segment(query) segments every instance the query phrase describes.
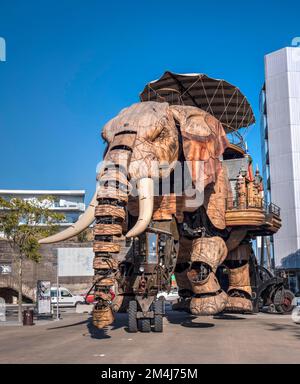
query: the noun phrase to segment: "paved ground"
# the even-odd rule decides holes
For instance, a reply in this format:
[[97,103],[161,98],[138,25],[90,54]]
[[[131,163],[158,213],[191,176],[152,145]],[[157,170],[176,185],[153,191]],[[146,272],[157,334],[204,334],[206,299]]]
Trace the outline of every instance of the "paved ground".
[[163,334],[152,333],[148,334],[139,333],[135,334],[128,333],[126,329],[126,314],[119,314],[113,327],[108,327],[105,331],[93,329],[90,323],[89,316],[85,314],[65,313],[63,320],[58,322],[48,321],[40,322],[35,326],[30,327],[10,326],[0,327],[0,363],[158,363],[300,363],[300,326],[293,323],[290,316],[263,314],[249,316],[239,315],[230,315],[212,318],[196,318],[184,313],[168,311],[164,323],[165,328]]

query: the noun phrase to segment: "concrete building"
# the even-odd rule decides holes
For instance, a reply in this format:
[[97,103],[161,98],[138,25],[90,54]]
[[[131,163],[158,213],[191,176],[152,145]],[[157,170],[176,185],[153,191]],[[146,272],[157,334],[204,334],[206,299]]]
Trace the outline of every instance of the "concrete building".
[[[83,190],[10,190],[2,189],[0,192],[0,197],[4,198],[8,200],[15,197],[29,201],[38,198],[45,196],[52,196],[54,200],[50,204],[49,208],[55,212],[63,214],[65,216],[65,220],[58,225],[63,229],[71,225],[77,221],[79,216],[85,211],[85,203],[84,205],[85,191]],[[38,223],[41,225],[44,223]]]
[[[36,284],[38,279],[50,280],[52,284],[56,284],[57,274],[57,255],[59,249],[66,249],[70,252],[74,249],[74,258],[79,256],[82,248],[82,255],[86,254],[86,250],[92,250],[92,242],[90,238],[80,240],[75,238],[69,241],[57,244],[42,245],[41,250],[42,260],[38,263],[26,259],[23,264],[23,296],[25,301],[30,300],[34,300]],[[85,210],[85,206],[84,202],[85,194],[85,190],[0,190],[0,196],[8,200],[15,197],[31,201],[38,197],[51,196],[54,198],[49,208],[54,211],[65,215],[65,221],[58,224],[62,230],[76,222],[78,218]],[[4,238],[0,236],[0,297],[4,298],[7,303],[16,303],[17,299],[18,279],[18,270],[12,249]],[[70,289],[75,293],[84,293],[90,286],[92,282],[92,277],[85,274],[82,276],[78,275],[65,276],[60,279],[60,283]],[[43,223],[38,223],[38,225],[43,225]]]
[[[87,250],[92,251],[92,241],[88,241],[80,242],[76,239],[67,241],[61,243],[42,245],[40,251],[42,258],[38,263],[27,259],[23,261],[23,298],[24,302],[28,302],[35,301],[35,291],[37,284],[37,280],[49,280],[53,286],[57,284],[57,258],[58,254],[62,249],[66,249],[69,255],[74,250],[73,254],[75,259],[80,255],[80,249],[82,249],[82,255],[86,255]],[[7,303],[17,303],[18,279],[18,267],[12,250],[6,240],[0,238],[0,293],[0,297],[4,298]],[[82,272],[82,276],[78,274],[65,276],[59,278],[59,284],[70,289],[73,294],[85,294],[92,285],[93,277]],[[6,265],[6,269],[1,268]]]
[[285,270],[289,276],[290,288],[294,291],[300,291],[300,47],[288,47],[269,54],[265,56],[265,84],[262,90],[260,103],[261,117],[261,130],[263,162],[263,174],[265,182],[265,197],[267,201],[271,201],[278,205],[281,209],[282,227],[271,242],[274,253],[274,260],[276,268]]

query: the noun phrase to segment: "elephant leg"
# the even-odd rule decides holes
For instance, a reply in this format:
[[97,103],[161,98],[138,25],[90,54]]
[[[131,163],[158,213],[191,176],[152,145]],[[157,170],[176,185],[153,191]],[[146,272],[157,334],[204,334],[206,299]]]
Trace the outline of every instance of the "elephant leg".
[[249,260],[251,252],[251,248],[250,244],[243,244],[234,250],[228,253],[228,257],[225,264],[228,269],[229,276],[228,301],[226,308],[226,312],[239,313],[246,313],[253,311],[252,299],[251,301],[252,292],[249,271]]
[[182,310],[189,311],[190,305],[191,297],[193,293],[192,288],[192,286],[188,278],[187,274],[189,266],[189,263],[180,263],[182,264],[177,264],[175,270],[175,275],[176,281],[178,288],[179,300],[175,303],[172,305],[172,309],[175,310]]
[[193,241],[181,236],[179,243],[179,247],[177,261],[175,269],[175,275],[176,281],[178,288],[179,300],[171,306],[173,310],[184,310],[189,311],[191,297],[193,293],[191,284],[188,278],[187,273],[190,265],[190,261],[192,246],[192,242]]
[[210,238],[201,238],[193,240],[191,259],[192,264],[187,274],[191,284],[194,293],[190,305],[190,310],[193,315],[213,315],[223,311],[227,302],[227,295],[221,288],[215,274],[218,266],[223,262],[227,255],[227,248],[225,242],[219,237],[214,237]]

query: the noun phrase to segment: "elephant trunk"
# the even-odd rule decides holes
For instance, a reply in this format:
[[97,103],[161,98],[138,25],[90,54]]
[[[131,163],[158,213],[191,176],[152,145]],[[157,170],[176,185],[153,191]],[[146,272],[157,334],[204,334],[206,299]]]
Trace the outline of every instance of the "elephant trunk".
[[[124,174],[118,169],[116,170],[109,170],[100,177],[100,188],[97,195],[98,205],[95,210],[96,224],[94,230],[95,239],[94,244],[94,249],[95,255],[94,262],[95,278],[94,276],[95,290],[95,298],[96,302],[93,313],[93,323],[98,328],[102,328],[112,322],[113,318],[113,311],[120,307],[123,299],[123,295],[118,295],[115,299],[117,305],[111,304],[111,290],[114,285],[115,288],[119,273],[119,263],[121,260],[117,257],[120,250],[120,244],[117,244],[115,236],[121,236],[122,232],[122,225],[126,216],[125,210],[128,199],[128,190],[129,184]],[[145,230],[151,221],[153,210],[153,191],[154,189],[153,180],[149,178],[143,178],[138,181],[137,186],[139,197],[139,216],[136,225],[127,233],[126,237],[132,237],[137,236]]]
[[[123,226],[126,216],[126,206],[128,199],[128,190],[129,184],[125,175],[121,171],[119,167],[114,169],[107,169],[100,177],[100,186],[97,195],[98,204],[95,209],[94,243],[93,248],[95,255],[93,264],[94,272],[94,286],[95,304],[93,312],[93,324],[98,328],[102,328],[109,324],[113,321],[112,300],[112,289],[116,284],[116,280],[119,273],[119,254],[121,247],[117,240],[122,234],[123,230]],[[122,296],[117,299],[122,300]]]

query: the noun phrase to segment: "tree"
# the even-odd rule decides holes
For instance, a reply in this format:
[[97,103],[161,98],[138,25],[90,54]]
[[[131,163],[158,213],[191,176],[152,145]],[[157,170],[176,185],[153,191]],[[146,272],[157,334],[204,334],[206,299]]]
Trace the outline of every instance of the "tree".
[[53,234],[58,231],[58,223],[64,219],[64,215],[53,212],[50,207],[54,198],[47,196],[43,197],[37,198],[28,201],[17,198],[13,198],[9,201],[0,197],[0,231],[9,243],[13,251],[14,257],[18,267],[18,318],[20,323],[22,320],[22,294],[23,272],[23,260],[28,259],[38,262],[41,260],[40,247],[38,240]]
[[78,242],[82,243],[90,241],[93,239],[93,235],[90,228],[89,228],[85,230],[84,231],[77,235],[77,238]]

